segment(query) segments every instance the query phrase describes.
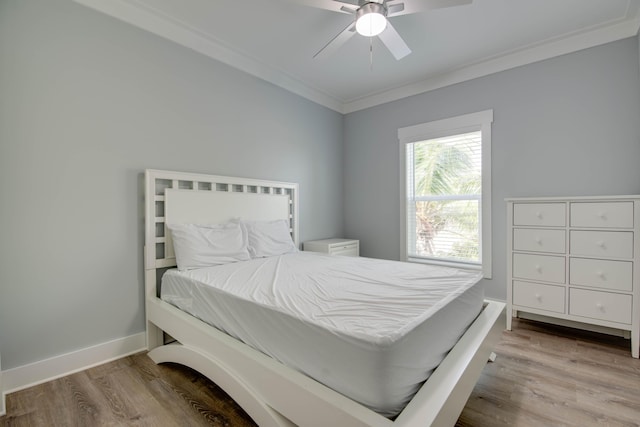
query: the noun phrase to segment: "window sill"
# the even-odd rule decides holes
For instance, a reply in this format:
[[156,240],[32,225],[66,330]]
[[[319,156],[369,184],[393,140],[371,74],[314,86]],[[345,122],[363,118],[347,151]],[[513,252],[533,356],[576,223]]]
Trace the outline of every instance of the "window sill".
[[[405,260],[410,263],[414,263],[443,266],[462,269],[478,271],[484,270],[481,264],[473,264],[460,262],[429,259],[414,257],[409,257]],[[485,275],[485,279],[491,278]]]

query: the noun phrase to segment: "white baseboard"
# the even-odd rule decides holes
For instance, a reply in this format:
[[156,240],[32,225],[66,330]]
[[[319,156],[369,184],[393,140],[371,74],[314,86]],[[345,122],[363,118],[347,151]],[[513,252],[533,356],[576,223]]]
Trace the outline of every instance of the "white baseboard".
[[0,405],[0,416],[5,412],[4,398],[6,394],[27,388],[93,367],[142,351],[146,349],[146,334],[142,332],[137,334],[103,343],[97,345],[26,365],[2,371],[2,381],[0,382],[2,398]]
[[5,395],[3,387],[2,375],[2,371],[0,366],[0,417],[6,414],[5,399]]
[[531,313],[518,311],[518,318],[568,327],[594,332],[606,334],[630,339],[630,331],[623,330],[585,323],[569,320],[562,319]]

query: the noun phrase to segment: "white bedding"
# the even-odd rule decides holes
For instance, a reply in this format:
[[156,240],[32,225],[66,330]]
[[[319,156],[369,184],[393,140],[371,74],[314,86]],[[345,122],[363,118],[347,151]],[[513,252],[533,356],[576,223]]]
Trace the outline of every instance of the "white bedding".
[[479,313],[483,304],[482,273],[474,271],[364,258],[331,256],[318,253],[301,252],[181,272],[170,270],[162,277],[161,298],[337,391],[390,418],[399,413]]

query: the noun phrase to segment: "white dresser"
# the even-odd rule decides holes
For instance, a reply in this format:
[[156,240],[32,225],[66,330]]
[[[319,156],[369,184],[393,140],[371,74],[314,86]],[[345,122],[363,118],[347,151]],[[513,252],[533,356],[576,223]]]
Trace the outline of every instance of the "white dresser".
[[322,252],[334,255],[351,256],[359,256],[359,240],[349,239],[333,238],[331,239],[324,239],[304,242],[303,247],[304,251]]
[[609,196],[603,197],[545,198],[527,198],[507,199],[507,329],[511,330],[512,318],[520,311],[550,317],[630,331],[632,356],[638,359],[640,347],[640,196]]

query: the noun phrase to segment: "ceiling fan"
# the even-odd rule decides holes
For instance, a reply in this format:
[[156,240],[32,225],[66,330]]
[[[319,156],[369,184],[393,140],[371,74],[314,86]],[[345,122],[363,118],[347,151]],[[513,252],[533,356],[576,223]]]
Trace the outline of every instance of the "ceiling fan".
[[473,0],[295,0],[295,2],[309,6],[353,15],[355,20],[325,45],[320,51],[315,54],[313,58],[322,58],[331,55],[356,33],[368,37],[377,36],[398,61],[412,52],[399,34],[387,19],[392,17],[421,12],[426,10],[471,4]]

